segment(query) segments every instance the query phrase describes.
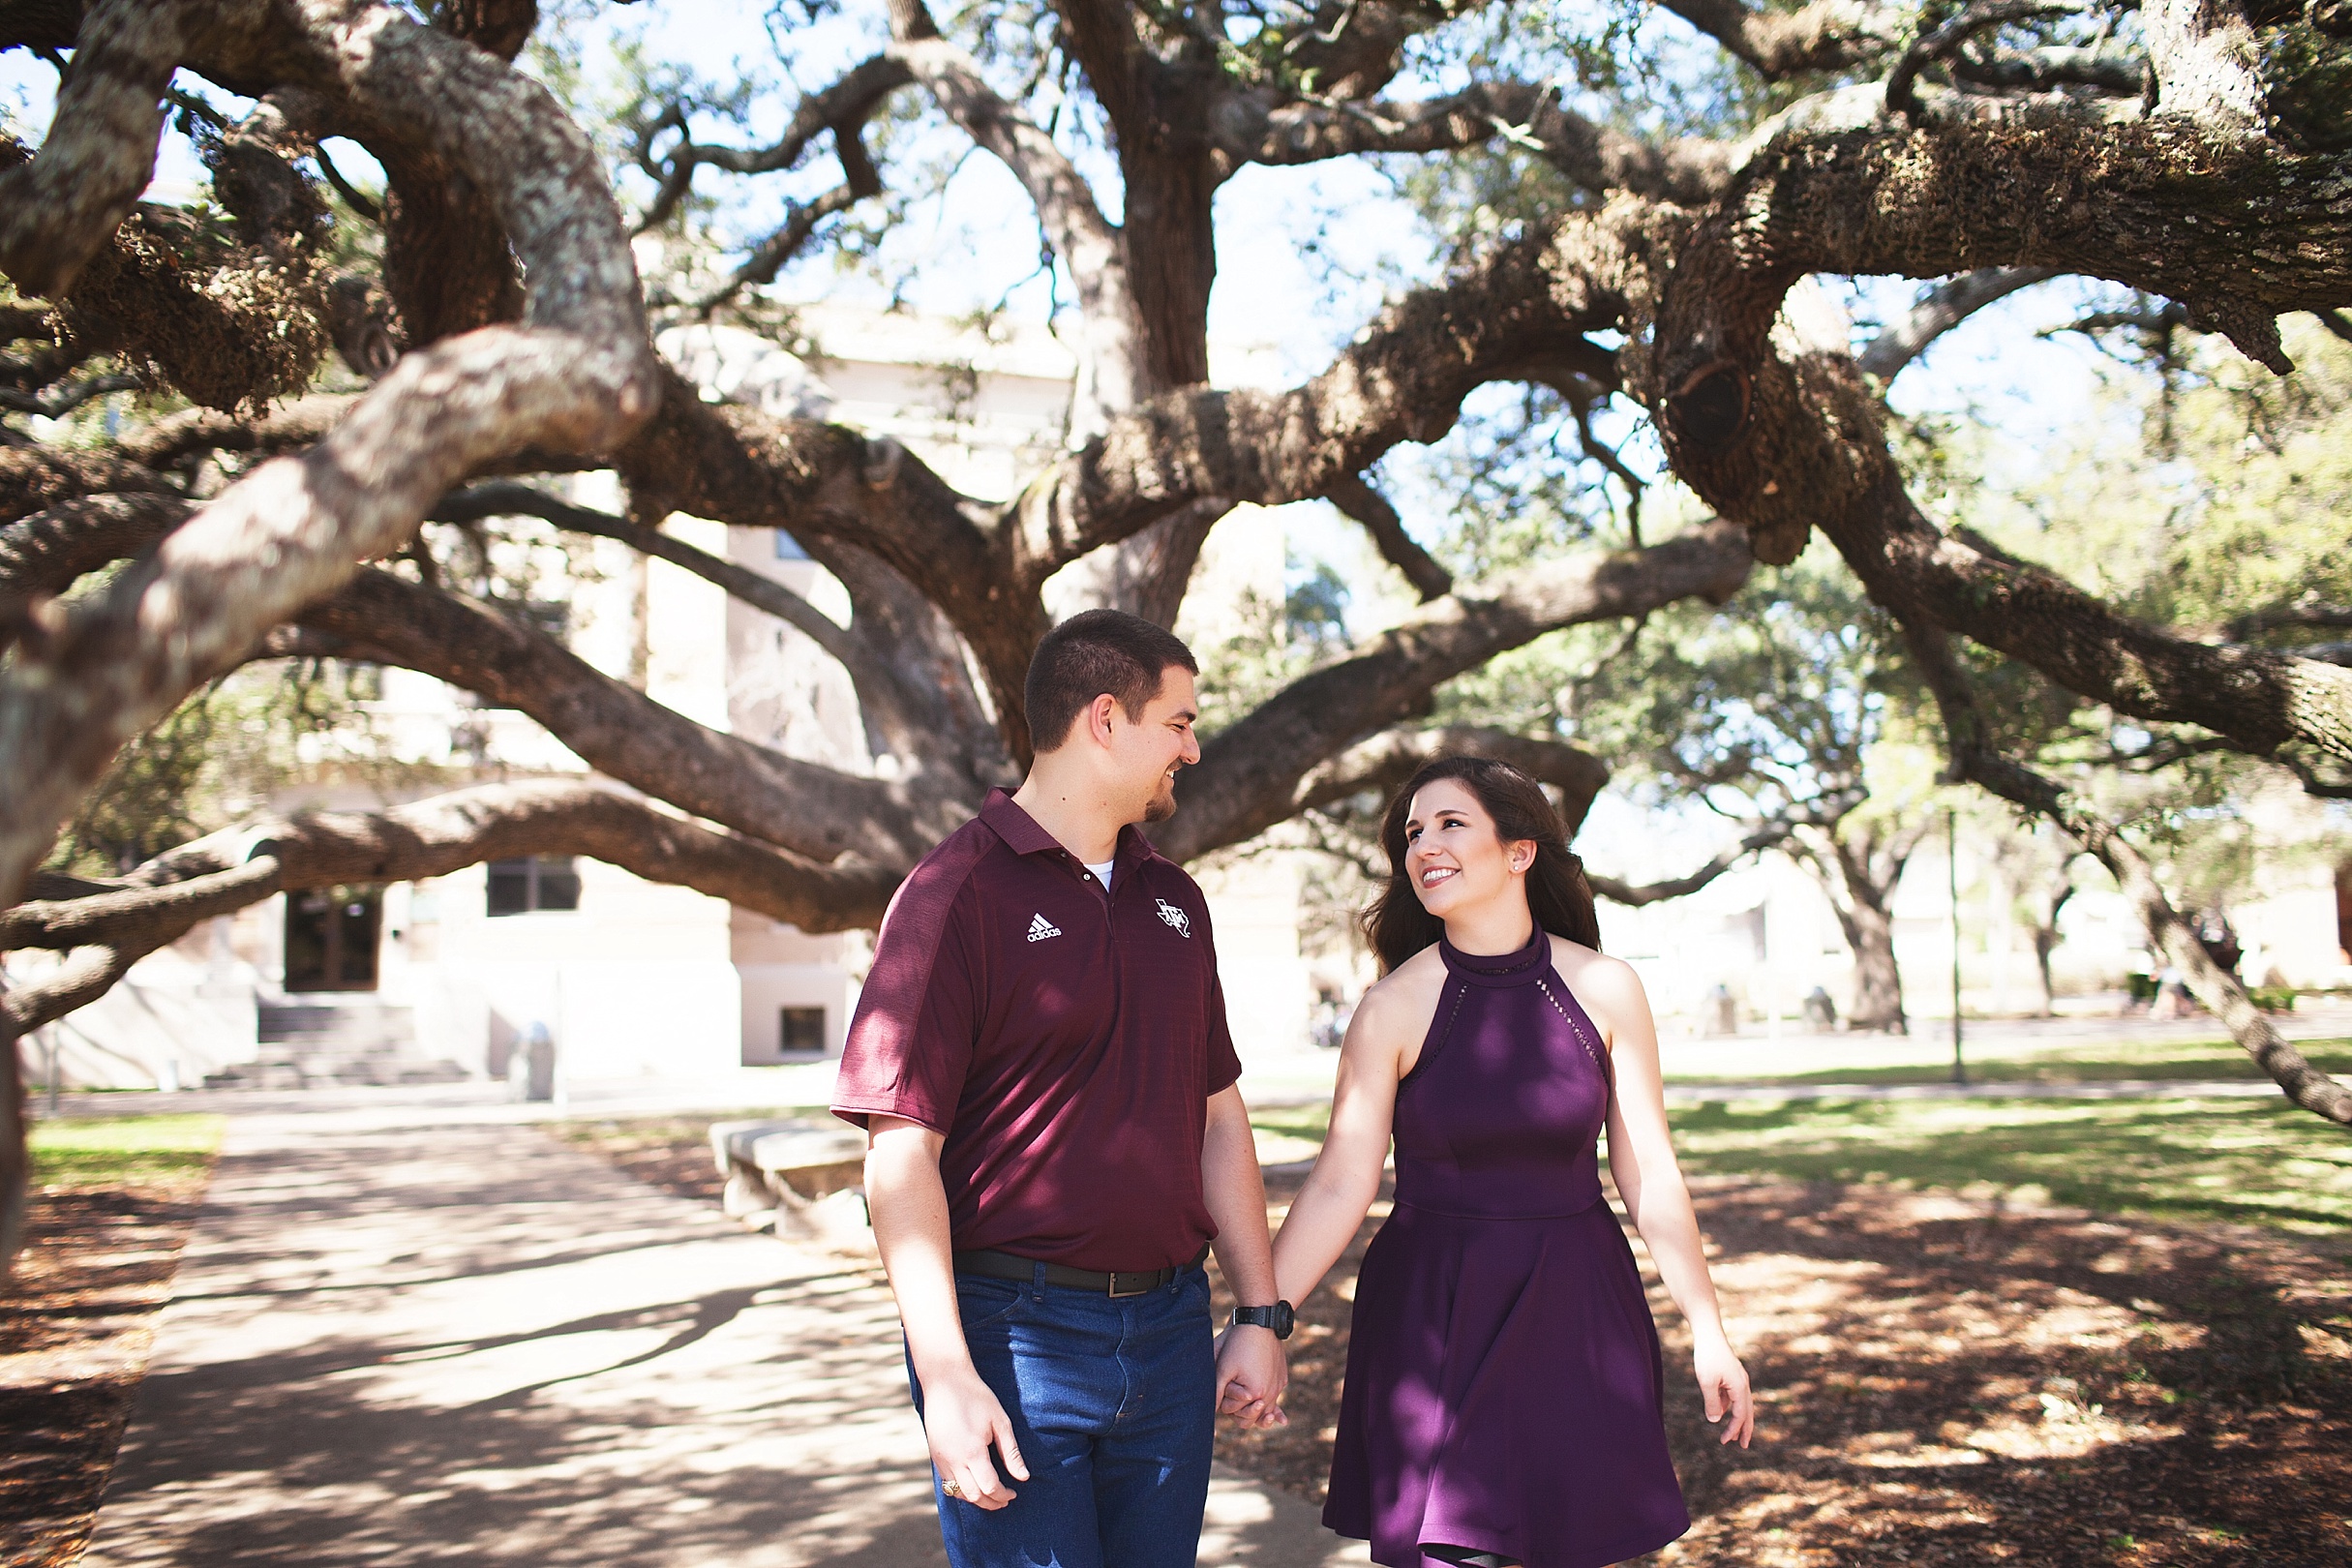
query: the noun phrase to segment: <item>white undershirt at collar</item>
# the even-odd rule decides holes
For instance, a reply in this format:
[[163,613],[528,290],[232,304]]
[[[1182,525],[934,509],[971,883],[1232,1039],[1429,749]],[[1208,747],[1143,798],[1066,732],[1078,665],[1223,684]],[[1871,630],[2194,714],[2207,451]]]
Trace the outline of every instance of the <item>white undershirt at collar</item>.
[[1104,886],[1106,892],[1109,889],[1116,857],[1099,864],[1087,864],[1086,869],[1094,875]]

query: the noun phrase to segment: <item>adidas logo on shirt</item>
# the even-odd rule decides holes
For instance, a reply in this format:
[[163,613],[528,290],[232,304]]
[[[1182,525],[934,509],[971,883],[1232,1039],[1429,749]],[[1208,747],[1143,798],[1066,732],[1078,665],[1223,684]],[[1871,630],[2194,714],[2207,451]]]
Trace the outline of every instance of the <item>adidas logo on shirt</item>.
[[1032,943],[1059,936],[1063,934],[1057,927],[1048,922],[1041,914],[1036,914],[1027,932],[1027,940]]

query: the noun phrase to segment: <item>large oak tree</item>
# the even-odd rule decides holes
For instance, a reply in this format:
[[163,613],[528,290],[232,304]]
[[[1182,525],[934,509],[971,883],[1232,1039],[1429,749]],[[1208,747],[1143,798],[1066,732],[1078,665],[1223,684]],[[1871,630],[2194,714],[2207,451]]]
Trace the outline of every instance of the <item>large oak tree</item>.
[[[1395,777],[1436,743],[1507,747],[1582,809],[1607,769],[1540,735],[1424,733],[1414,722],[1439,684],[1552,629],[1738,591],[1755,561],[1788,562],[1818,529],[1900,625],[1948,721],[1954,771],[2054,819],[2113,868],[2165,951],[2295,1101],[2352,1123],[2352,1095],[2304,1063],[2202,952],[2134,847],[2077,799],[2014,760],[1956,645],[1963,639],[2085,699],[2256,753],[2352,761],[2352,672],[2264,644],[2135,621],[2057,576],[1935,526],[1885,439],[1883,385],[1939,333],[2024,284],[2069,273],[2144,289],[2282,375],[2278,316],[2352,305],[2352,154],[2262,71],[2281,38],[2325,63],[2352,19],[2337,0],[2148,0],[2135,8],[1987,0],[1960,9],[1834,0],[1753,11],[1737,0],[1660,0],[1769,106],[1739,136],[1663,135],[1523,47],[1457,51],[1442,70],[1408,70],[1454,31],[1513,15],[1470,0],[1041,5],[1026,81],[975,55],[987,7],[945,32],[920,0],[887,0],[887,37],[761,145],[701,138],[684,104],[628,127],[655,194],[626,219],[593,135],[512,62],[538,23],[534,0],[437,0],[417,13],[367,0],[0,0],[0,47],[40,50],[61,68],[54,116],[37,147],[0,146],[0,267],[17,294],[0,313],[0,406],[52,416],[133,377],[192,406],[92,447],[0,439],[0,944],[65,951],[55,978],[6,998],[0,1042],[103,992],[134,959],[203,919],[289,888],[430,876],[489,856],[585,852],[819,930],[872,923],[900,874],[1030,752],[1019,689],[1053,574],[1093,555],[1100,598],[1171,621],[1208,530],[1234,505],[1325,498],[1361,523],[1424,599],[1410,617],[1327,661],[1213,738],[1162,842],[1189,859]],[[1079,376],[1070,444],[1002,503],[961,494],[893,440],[706,399],[656,354],[629,234],[730,187],[829,159],[840,182],[797,200],[709,300],[654,299],[657,315],[738,299],[890,190],[887,124],[948,128],[1013,176],[1074,299]],[[56,829],[124,744],[239,663],[297,652],[405,665],[529,713],[595,769],[599,782],[481,787],[381,813],[260,824],[186,844],[106,885],[40,876]],[[849,672],[883,769],[853,775],[699,726],[420,566],[425,522],[520,515],[616,539],[699,573],[811,636]],[[1450,272],[1374,314],[1316,376],[1276,393],[1207,384],[1217,192],[1241,169],[1367,157],[1472,160],[1502,149],[1541,160],[1563,195],[1536,218],[1465,244]],[[1495,583],[1456,583],[1420,550],[1368,475],[1392,448],[1443,437],[1475,389],[1500,381],[1633,401],[1713,522],[1672,538],[1568,554]],[[849,626],[660,530],[674,512],[789,531],[850,589]],[[190,76],[249,106],[206,135],[221,223],[140,204],[167,116]],[[1782,304],[1813,273],[1945,279],[1861,353]],[[364,276],[334,260],[321,140],[359,142],[386,171],[379,268]],[[531,475],[616,469],[627,505],[608,516],[558,501]],[[1108,152],[1095,177],[1038,104],[1048,85],[1085,106]],[[20,1193],[19,1089],[10,1072],[0,1175]],[[346,396],[310,390],[330,347],[373,382]]]

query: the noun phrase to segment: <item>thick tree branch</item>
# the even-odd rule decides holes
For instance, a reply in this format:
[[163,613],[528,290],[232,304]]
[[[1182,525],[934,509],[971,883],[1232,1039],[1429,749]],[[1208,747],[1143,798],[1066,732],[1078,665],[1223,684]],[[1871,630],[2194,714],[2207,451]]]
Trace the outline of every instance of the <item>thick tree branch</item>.
[[367,568],[335,593],[307,607],[297,618],[304,627],[351,641],[384,661],[427,674],[529,715],[596,769],[684,810],[825,862],[848,852],[901,870],[913,864],[978,804],[950,779],[881,780],[840,772],[706,728],[594,669],[539,631],[518,620],[380,571]]
[[[123,887],[70,900],[23,903],[0,914],[0,949],[110,950],[132,960],[176,939],[198,922],[288,890],[422,881],[487,860],[544,855],[583,855],[619,866],[648,880],[684,886],[815,933],[876,924],[899,876],[864,862],[826,865],[658,810],[640,798],[608,785],[588,781],[535,780],[474,787],[372,813],[324,812],[249,822],[183,846],[135,871]],[[32,1001],[35,992],[20,989],[9,999],[20,1028],[36,1028],[71,1008]]]
[[1815,0],[1791,12],[1752,11],[1740,0],[1661,0],[1662,8],[1679,15],[1768,78],[1778,79],[1802,74],[1832,71],[1881,57],[1910,35],[1909,18],[1900,8],[1858,0]]
[[1350,656],[1306,676],[1205,744],[1201,763],[1188,772],[1182,809],[1154,839],[1180,860],[1249,838],[1298,811],[1301,780],[1350,741],[1413,716],[1438,683],[1560,626],[1638,615],[1689,596],[1723,602],[1744,583],[1752,560],[1737,528],[1717,525],[1643,551],[1596,554],[1540,564],[1504,583],[1463,590],[1418,608],[1395,627],[1364,642]]
[[0,524],[10,524],[76,498],[113,492],[174,496],[163,476],[147,466],[124,456],[105,452],[63,450],[45,446],[0,448]]
[[0,624],[30,598],[63,593],[78,577],[147,549],[193,511],[193,504],[169,495],[134,493],[80,498],[0,527]]
[[267,15],[208,15],[208,31],[174,44],[206,45],[191,62],[218,76],[311,71],[301,85],[338,97],[359,117],[404,133],[461,168],[490,196],[532,281],[528,324],[454,339],[406,358],[329,437],[300,460],[266,465],[222,495],[75,617],[39,661],[18,660],[0,679],[0,902],[10,901],[70,807],[121,745],[203,681],[239,662],[261,632],[347,578],[355,561],[395,551],[449,485],[499,455],[532,443],[578,451],[611,447],[650,412],[655,389],[633,265],[593,147],[543,89],[472,47],[375,6],[316,16],[314,32],[295,39]]
[[518,482],[489,481],[443,498],[431,514],[434,521],[462,524],[499,516],[532,516],[570,531],[609,538],[688,571],[807,636],[850,674],[867,727],[893,754],[912,762],[931,757],[939,740],[935,705],[919,699],[882,649],[871,647],[859,626],[841,627],[782,583],[697,548],[662,530],[617,516],[575,505]]
[[75,43],[75,67],[60,82],[49,131],[32,162],[0,174],[0,267],[23,293],[60,296],[132,211],[150,179],[165,117],[164,93],[189,46],[198,9],[189,4],[145,5],[136,0],[95,0],[84,8]]
[[2219,131],[2255,131],[2262,123],[2266,99],[2259,74],[2261,50],[2243,7],[2220,0],[2143,0],[2141,19],[2156,88],[2155,108],[2157,115],[2184,118]]

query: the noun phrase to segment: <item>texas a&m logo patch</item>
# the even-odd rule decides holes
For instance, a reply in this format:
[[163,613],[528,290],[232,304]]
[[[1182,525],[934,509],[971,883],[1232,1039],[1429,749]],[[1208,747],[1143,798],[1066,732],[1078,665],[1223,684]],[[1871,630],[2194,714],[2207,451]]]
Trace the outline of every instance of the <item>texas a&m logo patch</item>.
[[1189,940],[1190,934],[1190,918],[1186,911],[1162,899],[1156,900],[1159,915],[1161,920]]

